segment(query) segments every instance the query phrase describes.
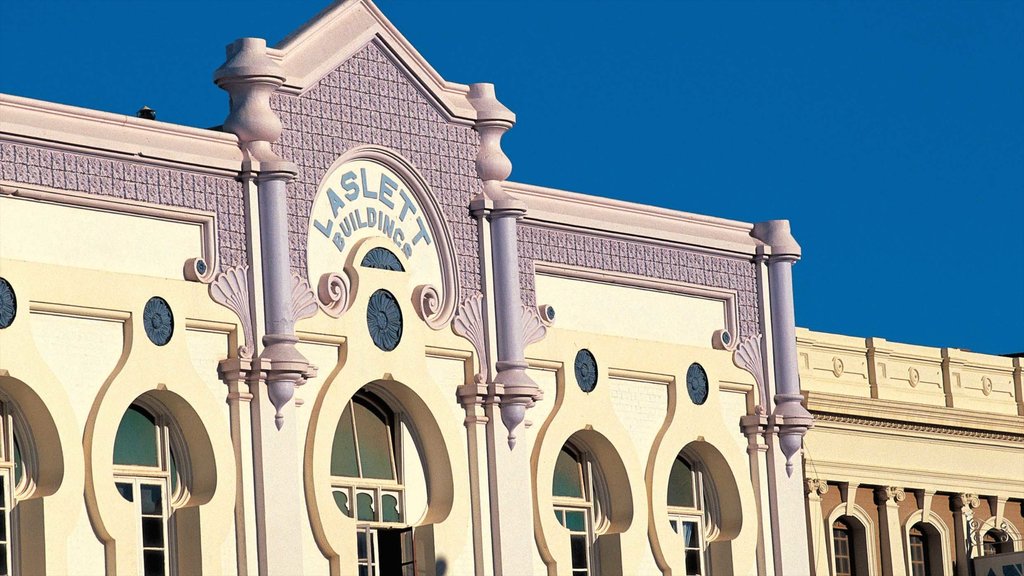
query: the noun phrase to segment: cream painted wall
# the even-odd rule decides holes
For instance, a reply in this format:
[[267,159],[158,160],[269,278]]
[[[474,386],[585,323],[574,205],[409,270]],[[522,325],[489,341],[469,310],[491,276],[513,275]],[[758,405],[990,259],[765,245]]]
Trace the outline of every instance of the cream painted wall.
[[[535,281],[537,301],[554,307],[557,315],[557,326],[563,329],[615,336],[627,335],[631,338],[711,348],[713,331],[725,328],[725,304],[721,301],[705,298],[542,275],[538,274]],[[602,313],[595,313],[596,307]]]
[[202,229],[199,225],[46,203],[0,195],[0,257],[19,260],[181,280],[183,265],[187,259],[203,256]]
[[[32,314],[32,326],[37,348],[50,369],[61,382],[77,418],[76,429],[83,430],[97,392],[114,369],[123,352],[123,322],[46,314]],[[96,537],[85,509],[84,502],[78,508],[66,510],[62,515],[63,519],[73,526],[68,542],[68,557],[75,560],[68,565],[70,576],[103,574],[105,569],[104,547]]]
[[613,410],[628,432],[636,453],[641,455],[650,453],[656,437],[664,422],[668,408],[668,396],[667,385],[663,383],[613,378],[609,378],[606,384],[609,388],[609,395],[612,401]]

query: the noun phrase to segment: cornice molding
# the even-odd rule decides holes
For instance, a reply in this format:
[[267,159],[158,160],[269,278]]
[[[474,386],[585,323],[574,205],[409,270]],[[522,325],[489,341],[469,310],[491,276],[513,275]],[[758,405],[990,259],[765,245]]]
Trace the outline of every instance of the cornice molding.
[[583,230],[604,236],[654,242],[660,245],[678,246],[682,245],[728,255],[754,256],[762,243],[749,235],[754,225],[743,222],[689,213],[567,191],[513,182],[503,182],[504,191],[517,197],[527,204],[528,210],[524,222],[532,225],[567,230]]
[[947,435],[1019,443],[1024,444],[1024,433],[1011,433],[991,432],[952,426],[944,426],[921,424],[882,419],[812,412],[815,422],[827,422],[904,431]]
[[816,420],[855,423],[863,422],[868,426],[951,434],[966,436],[975,434],[985,438],[1003,438],[1024,441],[1024,417],[941,406],[934,406],[915,403],[805,391],[803,393],[808,410],[814,414]]
[[375,42],[404,69],[449,119],[471,122],[477,119],[477,113],[468,98],[470,86],[446,81],[426,60],[370,0],[351,0],[336,3],[318,14],[267,52],[271,59],[277,60],[285,70],[286,79],[279,91],[292,94],[300,94],[314,85],[322,78],[370,42]]
[[94,110],[10,95],[0,93],[0,138],[54,148],[94,154],[123,160],[127,159],[204,169],[220,174],[238,174],[242,158],[237,139],[233,134]]

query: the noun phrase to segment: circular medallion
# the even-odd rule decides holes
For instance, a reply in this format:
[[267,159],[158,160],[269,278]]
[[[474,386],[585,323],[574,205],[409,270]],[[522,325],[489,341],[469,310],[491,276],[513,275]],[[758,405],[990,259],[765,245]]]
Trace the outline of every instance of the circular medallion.
[[908,379],[911,387],[915,387],[919,384],[920,380],[920,375],[918,370],[913,367],[909,367]]
[[367,308],[367,325],[371,338],[376,346],[384,351],[391,351],[395,349],[401,340],[403,325],[402,313],[398,303],[394,296],[388,291],[380,289],[373,293],[369,300]]
[[597,380],[597,364],[594,356],[588,349],[582,349],[578,351],[575,360],[575,375],[578,385],[583,391],[588,393],[592,391],[596,388]]
[[702,405],[707,399],[709,391],[709,383],[707,375],[701,364],[694,363],[689,366],[686,377],[687,389],[690,398],[696,405]]
[[174,325],[174,321],[172,312],[167,302],[162,297],[152,297],[146,303],[143,314],[143,320],[146,333],[150,340],[158,346],[166,345],[170,340],[173,333]]
[[206,263],[203,259],[198,259],[196,262],[196,271],[201,275],[206,274],[208,267]]
[[0,278],[0,330],[9,327],[13,322],[17,313],[17,300],[13,288],[6,279]]

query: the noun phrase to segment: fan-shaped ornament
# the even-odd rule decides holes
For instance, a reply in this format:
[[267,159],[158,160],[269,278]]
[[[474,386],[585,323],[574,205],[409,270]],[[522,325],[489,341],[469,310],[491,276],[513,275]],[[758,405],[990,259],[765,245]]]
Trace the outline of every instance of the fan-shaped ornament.
[[368,251],[364,256],[361,262],[361,266],[376,269],[404,272],[405,270],[402,264],[396,255],[385,248],[377,247]]

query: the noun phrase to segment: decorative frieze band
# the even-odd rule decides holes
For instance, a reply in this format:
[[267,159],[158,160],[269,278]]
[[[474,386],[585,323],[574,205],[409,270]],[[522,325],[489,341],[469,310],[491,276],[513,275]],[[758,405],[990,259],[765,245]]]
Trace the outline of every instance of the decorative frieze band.
[[990,432],[963,428],[921,424],[882,419],[876,419],[864,417],[812,412],[815,422],[831,422],[845,424],[850,424],[894,430],[900,430],[949,435],[1011,442],[1024,443],[1024,434],[1017,434],[997,432]]

